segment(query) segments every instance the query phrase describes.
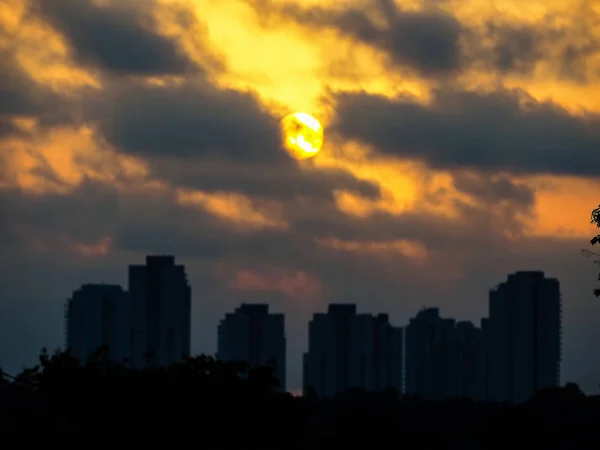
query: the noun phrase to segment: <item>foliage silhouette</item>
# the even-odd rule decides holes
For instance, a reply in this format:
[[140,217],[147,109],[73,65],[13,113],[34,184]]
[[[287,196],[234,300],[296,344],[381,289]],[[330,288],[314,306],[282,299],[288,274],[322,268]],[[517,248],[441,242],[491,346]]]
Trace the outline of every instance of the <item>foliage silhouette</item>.
[[549,437],[548,426],[554,431],[585,430],[600,423],[600,398],[586,396],[574,385],[541,391],[528,403],[516,406],[480,403],[465,398],[439,402],[424,402],[414,398],[404,398],[393,389],[373,394],[360,389],[351,389],[330,399],[319,399],[314,392],[306,399],[278,391],[272,368],[251,369],[248,364],[235,362],[225,363],[203,354],[167,368],[132,370],[108,360],[106,348],[99,350],[83,365],[67,351],[50,354],[43,348],[37,366],[24,371],[0,389],[0,429],[8,431],[25,431],[124,434],[156,431],[166,433],[194,430],[201,435],[201,448],[229,449],[241,446],[274,449],[324,449],[353,447],[359,443],[374,448],[379,440],[387,445],[397,439],[400,432],[423,432],[418,441],[419,447],[477,449],[488,448],[493,443],[480,432],[537,431],[536,444],[571,449],[574,443]]
[[[591,223],[595,225],[598,228],[600,228],[600,204],[598,208],[594,209],[591,214]],[[596,245],[600,244],[600,233],[591,239],[591,244]],[[600,297],[600,288],[594,289],[594,294],[596,297]],[[598,276],[598,281],[600,281],[600,272]],[[600,264],[600,260],[595,262]]]

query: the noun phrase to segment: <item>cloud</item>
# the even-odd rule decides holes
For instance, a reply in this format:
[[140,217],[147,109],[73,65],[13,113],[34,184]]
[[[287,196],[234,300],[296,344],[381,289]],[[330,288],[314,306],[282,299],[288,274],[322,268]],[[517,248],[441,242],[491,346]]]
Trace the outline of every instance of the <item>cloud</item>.
[[35,82],[27,73],[18,66],[12,54],[8,52],[3,55],[0,64],[0,108],[0,138],[20,132],[19,126],[14,122],[13,118],[32,118],[41,122],[55,123],[64,112],[61,103],[61,99],[48,88]]
[[379,189],[374,183],[358,180],[342,169],[318,169],[308,164],[300,166],[283,148],[279,119],[264,108],[255,94],[228,89],[220,89],[203,78],[195,78],[175,85],[155,86],[136,81],[130,81],[107,85],[106,89],[95,96],[86,96],[86,104],[82,106],[91,121],[97,124],[97,130],[110,144],[124,153],[143,158],[147,162],[152,175],[178,186],[206,191],[235,191],[265,198],[287,199],[298,197],[331,197],[334,189],[345,189],[370,198],[379,196]]
[[424,160],[433,167],[457,168],[466,167],[495,171],[504,170],[520,173],[552,173],[596,176],[600,160],[600,116],[591,112],[583,116],[575,116],[551,102],[538,102],[523,91],[502,89],[491,93],[470,92],[444,88],[434,91],[431,103],[426,105],[409,96],[392,99],[364,93],[336,93],[337,115],[333,128],[347,139],[354,139],[371,145],[381,152],[399,156]]
[[100,3],[89,0],[82,0],[75,2],[68,0],[34,0],[35,11],[62,33],[68,41],[75,56],[80,62],[118,74],[141,75],[184,74],[198,69],[186,55],[175,40],[161,35],[157,32],[156,22],[150,13],[154,5],[153,1],[112,1]]
[[113,233],[112,220],[108,219],[115,217],[118,210],[118,201],[115,191],[103,185],[89,181],[81,184],[78,189],[68,194],[49,194],[45,195],[29,194],[18,189],[0,189],[0,202],[3,218],[4,230],[2,244],[6,245],[17,242],[22,246],[35,245],[43,242],[43,246],[57,250],[55,246],[65,239],[80,243],[93,243]]
[[143,156],[168,156],[186,158],[210,156],[247,162],[258,161],[283,161],[286,156],[281,147],[281,139],[278,121],[263,108],[254,94],[228,89],[220,89],[202,78],[166,87],[150,85],[134,81],[112,84],[94,98],[87,98],[90,118],[99,120],[101,131],[112,144],[126,152]]
[[321,283],[313,279],[305,273],[300,271],[289,273],[276,268],[268,266],[262,270],[245,268],[235,271],[233,278],[228,275],[225,275],[228,285],[235,290],[248,291],[255,291],[261,293],[265,293],[273,292],[280,293],[293,299],[304,301],[317,299],[322,296],[323,287]]
[[513,206],[522,207],[529,207],[533,206],[535,199],[535,193],[533,189],[527,185],[516,183],[507,176],[486,177],[473,173],[459,173],[454,174],[454,185],[458,191],[466,193],[477,199],[482,201],[487,204],[496,204],[505,201],[513,202]]
[[0,114],[7,115],[30,115],[35,114],[43,110],[46,105],[45,98],[49,93],[46,93],[43,88],[38,86],[23,72],[13,65],[5,58],[0,65],[0,95],[2,98],[0,105]]
[[377,199],[380,195],[380,189],[376,183],[357,179],[347,171],[342,169],[322,168],[311,166],[301,166],[285,161],[281,163],[241,163],[234,161],[213,161],[201,158],[195,162],[185,163],[175,160],[162,158],[151,164],[154,174],[180,187],[196,189],[209,192],[240,192],[258,198],[282,201],[305,198],[303,199],[333,200],[335,191],[342,190],[354,193],[366,199]]
[[333,29],[343,36],[383,52],[387,57],[388,65],[396,69],[413,71],[416,75],[432,79],[453,78],[472,69],[498,73],[502,75],[512,74],[534,76],[539,63],[547,62],[558,77],[578,82],[588,82],[598,77],[586,63],[600,53],[600,39],[594,32],[593,12],[577,12],[562,22],[549,15],[538,21],[517,21],[512,17],[501,14],[472,22],[463,20],[442,1],[421,2],[420,8],[403,8],[391,0],[370,0],[357,7],[350,2],[347,7],[315,6],[301,6],[296,3],[255,0],[251,2],[265,27],[280,27],[282,19],[296,22],[316,33],[325,29]]
[[472,65],[486,70],[493,70],[503,74],[515,74],[533,76],[540,63],[547,63],[559,78],[579,83],[592,82],[597,76],[593,71],[593,66],[588,67],[587,63],[600,53],[600,37],[595,35],[593,21],[589,21],[589,16],[576,14],[567,20],[566,24],[559,24],[550,16],[537,23],[523,23],[500,19],[488,19],[480,29],[469,30],[467,34],[467,48],[465,52],[469,55]]
[[253,3],[261,13],[267,13],[290,18],[308,27],[316,29],[326,27],[332,28],[363,43],[383,50],[389,54],[392,64],[415,70],[419,74],[425,76],[435,76],[448,75],[461,67],[460,43],[461,25],[454,17],[438,10],[434,11],[406,11],[399,9],[391,0],[380,0],[373,2],[383,18],[384,26],[377,25],[363,9],[349,9],[335,11],[325,8],[304,8],[296,4],[286,3],[279,8],[272,3],[261,1]]
[[492,39],[494,43],[492,49],[492,66],[502,72],[514,72],[529,73],[533,71],[536,63],[544,57],[543,53],[538,47],[541,36],[538,30],[529,26],[516,26],[512,24],[497,24],[493,22],[487,22],[486,37]]

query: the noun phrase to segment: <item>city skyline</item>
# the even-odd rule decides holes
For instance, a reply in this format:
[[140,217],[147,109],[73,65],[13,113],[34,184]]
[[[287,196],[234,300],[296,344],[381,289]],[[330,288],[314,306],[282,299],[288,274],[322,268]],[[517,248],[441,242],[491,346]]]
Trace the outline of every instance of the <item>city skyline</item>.
[[[560,386],[561,343],[562,339],[560,282],[539,271],[517,271],[489,291],[489,312],[478,327],[469,321],[441,317],[438,307],[423,307],[403,327],[391,324],[387,313],[357,313],[357,304],[330,303],[325,313],[314,312],[308,324],[308,343],[302,355],[302,393],[330,397],[351,387],[360,387],[375,392],[393,388],[400,392],[430,400],[465,397],[481,400],[524,402],[542,388]],[[86,284],[75,291],[65,306],[66,347],[82,362],[101,346],[109,346],[109,358],[133,368],[171,365],[191,356],[189,296],[192,287],[187,284],[184,265],[175,265],[175,257],[167,255],[148,255],[145,265],[129,265],[129,292],[117,285]],[[217,349],[213,357],[223,361],[246,361],[253,367],[272,366],[282,390],[286,390],[288,355],[284,314],[270,312],[267,303],[243,303],[223,317],[216,326]],[[153,304],[167,317],[149,315]],[[153,320],[155,335],[148,337]],[[158,295],[150,294],[152,286]]]

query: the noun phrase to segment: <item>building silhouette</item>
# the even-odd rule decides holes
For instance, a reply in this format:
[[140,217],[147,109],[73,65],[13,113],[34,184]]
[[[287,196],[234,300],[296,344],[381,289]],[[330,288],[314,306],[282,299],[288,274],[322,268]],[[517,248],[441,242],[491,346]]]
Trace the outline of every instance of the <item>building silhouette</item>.
[[137,368],[157,366],[165,366],[181,361],[190,355],[191,288],[188,283],[184,266],[175,264],[174,256],[147,256],[145,265],[129,265],[128,284],[129,296],[131,304],[131,320],[128,335],[132,366]]
[[494,401],[506,401],[519,403],[529,400],[537,390],[548,387],[558,386],[560,381],[561,341],[561,298],[559,280],[546,278],[544,272],[534,271],[527,272],[522,271],[508,276],[506,281],[489,293],[489,319],[486,326],[486,335],[488,350],[487,388],[488,398]]
[[127,295],[121,286],[104,284],[87,284],[82,286],[72,294],[71,298],[66,301],[65,308],[65,335],[66,345],[70,350],[72,355],[82,362],[86,361],[89,356],[101,347],[108,347],[108,358],[117,361],[127,357],[128,351],[121,337],[120,331],[127,327]]
[[406,328],[406,393],[411,396],[416,396],[428,400],[437,400],[455,397],[458,383],[457,362],[455,347],[455,320],[440,317],[439,308],[425,308],[418,312],[416,317],[412,318]]
[[403,391],[404,373],[403,367],[404,345],[404,332],[403,328],[390,325],[388,314],[379,314],[376,316],[367,316],[371,319],[373,326],[373,367],[372,384],[366,388],[375,392],[379,392],[390,388],[395,389],[400,395]]
[[398,392],[402,392],[403,374],[402,368],[403,346],[402,328],[391,326],[387,315],[356,314],[356,304],[330,304],[326,314],[316,313],[309,324],[309,347],[303,358],[303,382],[305,393],[312,391],[321,397],[331,397],[349,388],[363,388],[370,391],[379,391],[389,388],[395,388]]
[[[508,275],[507,280],[489,292],[489,317],[481,319],[481,329],[470,322],[441,317],[438,308],[424,308],[413,317],[405,328],[391,326],[387,314],[358,314],[355,304],[330,304],[326,313],[316,313],[310,322],[308,351],[303,355],[303,393],[314,393],[322,397],[331,397],[350,388],[361,388],[375,393],[389,388],[428,400],[438,400],[461,397],[498,402],[522,403],[528,400],[540,389],[559,386],[561,353],[561,296],[559,282],[540,271],[521,271]],[[108,358],[138,368],[172,365],[190,356],[190,314],[191,292],[184,266],[176,264],[174,256],[147,256],[145,265],[129,265],[128,293],[119,285],[85,284],[75,291],[65,305],[65,340],[73,355],[83,362],[100,347],[108,347]],[[217,359],[227,361],[246,361],[253,367],[272,365],[282,389],[286,388],[286,341],[284,315],[270,313],[268,304],[243,304],[232,313],[226,314],[219,324]]]
[[464,321],[456,322],[454,333],[454,354],[456,366],[456,379],[455,396],[471,398],[477,401],[482,401],[486,399],[486,358],[485,335],[482,328],[477,328],[472,322]]
[[271,365],[278,380],[280,389],[285,391],[286,383],[286,352],[285,319],[283,314],[277,314],[269,313],[269,306],[265,304],[243,304],[232,313],[228,313],[220,322],[218,326],[218,347],[216,358],[223,361],[244,361],[254,368]]
[[490,346],[489,318],[485,317],[481,319],[481,327],[484,345],[484,350],[485,354],[483,382],[484,382],[484,400],[491,400],[490,385],[489,381],[490,373],[490,361],[491,355],[489,350]]

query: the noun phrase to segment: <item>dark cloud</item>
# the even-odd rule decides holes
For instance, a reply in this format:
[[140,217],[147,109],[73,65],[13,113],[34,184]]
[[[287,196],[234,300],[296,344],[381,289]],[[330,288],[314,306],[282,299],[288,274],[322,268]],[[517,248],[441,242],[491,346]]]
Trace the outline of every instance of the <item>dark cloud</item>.
[[519,206],[528,207],[533,206],[535,199],[535,192],[529,186],[522,184],[518,184],[513,181],[507,176],[486,177],[472,172],[468,173],[459,173],[454,173],[454,187],[459,191],[470,195],[488,204],[492,204],[507,201]]
[[177,86],[165,87],[153,86],[136,82],[113,84],[95,98],[88,97],[87,105],[90,116],[99,121],[101,130],[111,143],[126,152],[143,156],[166,156],[188,158],[211,156],[248,162],[255,161],[282,161],[286,155],[281,148],[281,135],[278,121],[267,112],[253,94],[227,89],[221,90],[204,80],[193,80]]
[[391,100],[378,96],[365,94],[341,93],[337,95],[338,114],[334,128],[346,138],[362,141],[385,153],[424,160],[436,167],[469,167],[490,170],[503,170],[534,173],[561,173],[596,176],[600,158],[600,118],[590,113],[585,117],[574,116],[557,105],[547,102],[538,102],[523,92],[503,90],[487,94],[446,89],[435,91],[430,105],[424,105],[409,97]]
[[282,15],[312,28],[328,27],[333,28],[366,44],[382,49],[388,53],[393,64],[409,68],[425,76],[448,75],[461,67],[461,58],[459,40],[462,26],[454,17],[438,10],[432,11],[404,11],[396,7],[393,2],[386,0],[377,0],[376,5],[385,18],[386,26],[382,27],[375,24],[364,10],[354,9],[335,11],[317,7],[306,9],[294,4],[284,4],[278,12],[277,7],[266,1],[254,2],[259,11]]
[[[527,202],[519,187],[501,178],[491,189],[473,175],[456,182],[477,201],[475,206],[459,208],[459,217],[443,219],[416,211],[397,216],[381,213],[365,218],[345,215],[329,200],[315,198],[310,202],[299,200],[281,203],[282,219],[288,223],[288,229],[266,228],[252,229],[217,217],[197,206],[179,204],[173,191],[153,191],[150,199],[147,191],[132,187],[126,192],[116,190],[104,184],[88,180],[70,193],[39,196],[16,190],[0,190],[3,245],[11,243],[30,253],[42,241],[44,250],[58,252],[67,251],[65,243],[91,245],[110,235],[114,252],[136,252],[173,253],[182,257],[191,257],[216,261],[229,258],[243,262],[250,267],[258,267],[264,263],[277,267],[306,271],[320,280],[322,271],[332,276],[342,282],[342,276],[348,276],[347,270],[375,270],[374,266],[381,268],[376,254],[366,254],[356,260],[354,256],[319,246],[316,240],[331,238],[360,242],[383,242],[404,239],[420,242],[431,251],[451,251],[458,246],[497,249],[503,244],[502,236],[491,236],[482,231],[489,231],[490,219],[501,220],[489,206],[502,200],[514,209]],[[404,270],[416,273],[410,262],[400,259],[397,264],[408,264]],[[346,287],[333,283],[332,290],[346,292]],[[508,222],[502,222],[498,227],[505,228]]]
[[33,194],[28,194],[18,189],[6,189],[0,190],[0,204],[5,232],[2,236],[2,244],[19,241],[21,245],[25,245],[33,240],[57,239],[67,238],[78,243],[93,243],[113,233],[113,218],[118,216],[119,203],[114,190],[90,180],[84,181],[80,187],[70,194],[47,194],[42,196]]
[[[17,126],[15,119],[26,119],[35,120],[39,128],[46,128],[54,125],[67,123],[72,121],[72,115],[63,99],[48,87],[37,83],[16,62],[13,54],[9,51],[0,56],[0,106],[0,139],[16,136],[26,137],[28,132]],[[6,177],[5,168],[0,164],[0,177]]]
[[491,62],[494,67],[501,72],[506,73],[512,72],[527,73],[531,73],[534,69],[537,62],[544,58],[544,54],[539,47],[543,37],[538,30],[529,26],[522,25],[518,26],[507,24],[500,25],[493,22],[487,22],[486,38],[491,38],[494,42],[492,51],[493,59]]
[[593,80],[597,80],[600,76],[600,70],[593,76],[588,76],[588,61],[600,53],[600,42],[596,40],[591,40],[586,43],[581,45],[567,44],[561,52],[560,65],[560,70],[561,78],[568,80],[574,80],[583,83]]
[[0,114],[5,115],[34,115],[44,109],[48,93],[36,84],[22,71],[15,66],[10,64],[11,60],[3,60],[0,64],[0,97],[2,100],[0,103]]
[[[0,19],[0,38],[9,44],[0,50],[0,139],[14,135],[26,136],[27,132],[16,125],[15,119],[26,119],[35,120],[38,127],[45,128],[55,125],[68,123],[73,121],[73,113],[65,98],[53,90],[50,85],[37,82],[20,63],[17,54],[20,30],[30,17],[27,8],[18,26],[9,33]],[[3,169],[0,165],[0,173]]]
[[497,21],[489,21],[484,24],[483,31],[471,30],[466,34],[467,49],[472,65],[485,69],[498,71],[502,74],[515,73],[522,75],[533,74],[539,62],[545,61],[554,66],[558,78],[581,83],[591,81],[588,72],[587,61],[600,51],[600,43],[585,17],[577,18],[570,25],[556,26],[551,16],[537,25]]
[[[556,70],[558,77],[579,82],[588,82],[586,61],[600,50],[600,43],[585,15],[577,16],[573,22],[559,27],[553,17],[548,17],[540,23],[512,23],[497,19],[487,21],[480,26],[468,26],[462,23],[447,9],[439,8],[444,1],[424,1],[422,10],[414,11],[400,9],[392,0],[372,0],[369,6],[360,8],[333,9],[322,7],[304,7],[290,3],[282,5],[266,0],[251,0],[264,26],[278,27],[282,18],[294,21],[310,29],[312,33],[324,28],[332,29],[359,42],[381,50],[388,55],[390,64],[397,68],[412,70],[421,76],[432,78],[449,78],[471,68],[508,74],[532,75],[541,61],[549,62]],[[376,22],[372,17],[377,15],[384,20]]]
[[280,163],[271,163],[259,164],[253,163],[241,164],[235,161],[213,161],[205,159],[184,162],[169,158],[162,158],[151,161],[152,172],[158,177],[162,178],[177,186],[210,192],[221,191],[240,192],[257,198],[284,201],[296,198],[332,199],[333,190],[341,190],[353,192],[367,198],[377,198],[380,194],[379,186],[371,182],[356,179],[350,173],[340,169],[326,169],[307,165],[302,167],[296,164]]
[[317,169],[308,163],[301,166],[283,149],[279,119],[273,116],[264,109],[255,95],[227,89],[220,90],[205,80],[198,79],[166,88],[146,85],[135,81],[111,85],[95,98],[88,97],[84,107],[104,137],[120,151],[143,157],[148,163],[153,175],[174,185],[210,191],[234,191],[264,198],[285,199],[300,197],[331,198],[333,190],[349,190],[371,198],[379,195],[379,188],[373,183],[357,180],[345,170]]
[[46,87],[38,84],[23,70],[18,65],[10,52],[3,55],[0,64],[0,137],[17,130],[12,124],[11,117],[25,117],[46,119],[57,114],[57,110],[61,110],[60,98]]
[[189,59],[175,41],[160,35],[156,32],[152,17],[148,14],[149,8],[153,6],[153,1],[111,1],[105,6],[100,6],[91,0],[35,0],[35,10],[66,37],[77,59],[84,63],[99,67],[108,71],[121,74],[148,75],[181,74],[198,69]]
[[[28,249],[26,243],[33,237],[55,251],[64,250],[65,237],[71,242],[91,245],[108,236],[112,237],[114,251],[172,253],[185,257],[208,258],[233,258],[246,261],[252,266],[261,261],[280,267],[295,268],[319,275],[315,267],[335,261],[343,265],[336,252],[318,247],[315,240],[330,238],[363,242],[383,242],[405,239],[421,242],[428,249],[449,250],[460,245],[497,248],[502,242],[502,238],[475,232],[488,226],[491,220],[505,220],[499,227],[518,222],[516,217],[499,217],[491,206],[504,202],[514,210],[531,207],[530,191],[500,176],[488,186],[481,175],[463,174],[455,179],[456,187],[476,201],[457,205],[459,217],[441,219],[426,213],[411,211],[398,216],[381,213],[366,218],[346,215],[327,199],[316,196],[308,202],[302,199],[290,200],[280,204],[281,217],[288,225],[288,229],[245,227],[215,216],[198,206],[178,204],[174,191],[160,189],[149,192],[131,185],[127,192],[117,190],[103,183],[87,180],[70,193],[40,195],[5,189],[0,190],[0,205],[3,245],[17,242],[17,247]],[[370,257],[357,265],[374,264]]]
[[5,117],[0,117],[0,138],[17,133],[18,133],[19,129],[14,124],[12,121]]

